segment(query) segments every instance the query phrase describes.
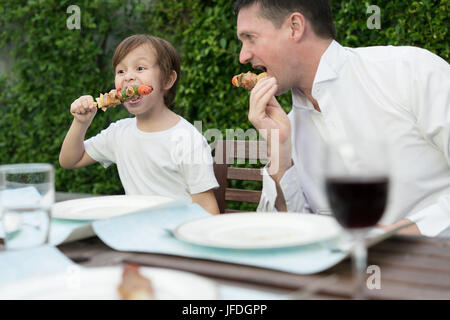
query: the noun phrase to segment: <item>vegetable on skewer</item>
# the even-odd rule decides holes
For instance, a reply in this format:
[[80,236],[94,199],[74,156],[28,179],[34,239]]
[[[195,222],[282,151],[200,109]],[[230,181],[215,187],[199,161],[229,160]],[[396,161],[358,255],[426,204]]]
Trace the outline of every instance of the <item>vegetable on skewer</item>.
[[98,108],[104,111],[110,107],[114,107],[119,104],[122,104],[123,102],[139,98],[141,96],[150,94],[153,90],[152,86],[142,85],[138,86],[134,85],[132,86],[128,86],[125,88],[114,89],[109,92],[110,93],[100,94],[100,97],[96,98]]
[[250,72],[244,73],[242,73],[233,77],[232,82],[233,85],[237,87],[243,87],[247,89],[248,90],[252,90],[253,88],[259,80],[267,76],[267,75],[266,71],[258,75],[253,73],[249,71]]

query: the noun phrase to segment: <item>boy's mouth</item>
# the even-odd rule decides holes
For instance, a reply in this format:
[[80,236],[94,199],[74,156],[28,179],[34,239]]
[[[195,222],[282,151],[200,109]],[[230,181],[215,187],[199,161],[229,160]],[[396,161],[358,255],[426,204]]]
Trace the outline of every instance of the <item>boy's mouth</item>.
[[141,96],[137,98],[132,100],[127,101],[128,104],[133,106],[141,102],[143,98],[143,96]]

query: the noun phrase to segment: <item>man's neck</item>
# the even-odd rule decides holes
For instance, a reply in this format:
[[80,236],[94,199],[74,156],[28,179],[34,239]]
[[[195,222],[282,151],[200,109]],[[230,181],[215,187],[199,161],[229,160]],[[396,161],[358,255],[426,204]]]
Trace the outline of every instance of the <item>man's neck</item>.
[[312,89],[319,65],[322,57],[332,42],[332,39],[321,39],[315,38],[308,43],[304,44],[302,48],[302,52],[299,54],[302,58],[302,70],[298,88],[312,103],[315,109],[320,112],[320,108],[316,99],[312,95]]

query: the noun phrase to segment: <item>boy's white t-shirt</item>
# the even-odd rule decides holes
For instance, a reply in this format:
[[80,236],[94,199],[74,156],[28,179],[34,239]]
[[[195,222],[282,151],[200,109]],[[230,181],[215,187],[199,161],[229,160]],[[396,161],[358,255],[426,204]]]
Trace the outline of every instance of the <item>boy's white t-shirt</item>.
[[179,122],[170,129],[152,133],[140,131],[137,127],[136,118],[126,118],[111,124],[107,129],[103,130],[96,136],[84,141],[85,151],[94,159],[106,168],[113,163],[117,164],[118,171],[122,184],[127,195],[157,195],[175,198],[190,198],[192,194],[197,194],[215,188],[219,186],[215,177],[213,169],[213,161],[210,148],[206,140],[196,128],[181,116]]

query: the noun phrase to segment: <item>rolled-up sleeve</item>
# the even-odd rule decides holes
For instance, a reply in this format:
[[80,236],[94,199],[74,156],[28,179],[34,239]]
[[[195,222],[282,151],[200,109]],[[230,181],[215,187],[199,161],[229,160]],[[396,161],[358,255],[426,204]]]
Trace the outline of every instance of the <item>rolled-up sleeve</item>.
[[418,212],[409,216],[408,219],[416,223],[417,226],[422,235],[430,237],[433,237],[438,235],[445,230],[450,227],[450,196],[446,195],[441,197],[438,202],[425,208]]
[[[288,212],[300,212],[304,211],[307,204],[296,172],[295,165],[285,172],[280,182],[280,187],[283,193],[285,199]],[[263,186],[261,198],[257,210],[263,212],[272,212],[277,211],[275,207],[275,202],[278,195],[275,181],[272,178],[268,173],[267,166],[263,170]]]

